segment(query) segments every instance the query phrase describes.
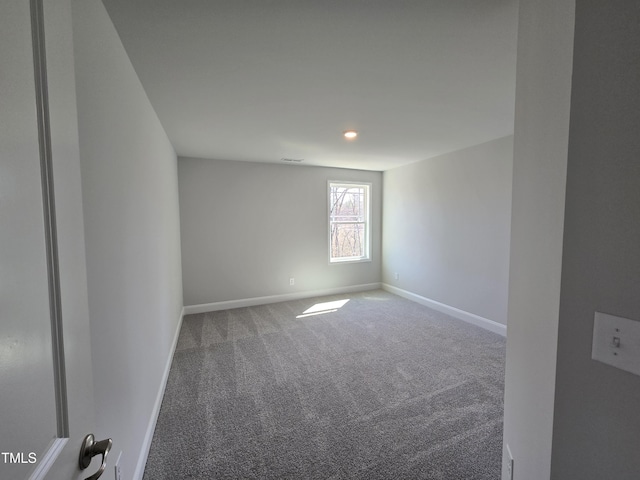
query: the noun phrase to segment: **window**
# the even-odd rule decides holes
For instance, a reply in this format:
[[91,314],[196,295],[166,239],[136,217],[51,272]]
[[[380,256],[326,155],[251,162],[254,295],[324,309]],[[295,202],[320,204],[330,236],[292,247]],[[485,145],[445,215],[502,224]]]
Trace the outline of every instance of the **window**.
[[369,219],[370,185],[339,182],[329,182],[329,257],[331,263],[370,260]]

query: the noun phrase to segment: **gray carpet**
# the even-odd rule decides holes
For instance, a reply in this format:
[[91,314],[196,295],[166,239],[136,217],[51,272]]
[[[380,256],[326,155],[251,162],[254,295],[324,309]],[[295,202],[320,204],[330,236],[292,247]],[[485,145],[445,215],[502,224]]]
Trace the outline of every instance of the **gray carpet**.
[[[145,471],[144,480],[217,479],[432,479],[460,480],[500,478],[502,443],[503,394],[505,338],[380,290],[185,316]],[[344,306],[327,305],[322,308],[330,311],[296,318],[316,303],[350,299]]]

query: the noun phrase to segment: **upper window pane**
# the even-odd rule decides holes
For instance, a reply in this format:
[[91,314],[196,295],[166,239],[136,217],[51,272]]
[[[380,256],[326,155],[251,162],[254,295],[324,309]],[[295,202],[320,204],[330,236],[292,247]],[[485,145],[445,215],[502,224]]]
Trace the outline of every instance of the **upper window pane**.
[[353,186],[349,187],[343,186],[335,186],[332,190],[332,208],[331,215],[333,220],[338,221],[364,221],[366,213],[365,204],[365,187],[361,186]]

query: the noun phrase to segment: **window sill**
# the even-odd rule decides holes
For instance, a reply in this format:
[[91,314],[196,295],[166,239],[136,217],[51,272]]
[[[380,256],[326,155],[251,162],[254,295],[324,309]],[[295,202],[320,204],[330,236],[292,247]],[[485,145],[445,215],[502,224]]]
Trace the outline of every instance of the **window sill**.
[[332,260],[329,261],[329,265],[342,265],[346,264],[363,263],[367,263],[372,261],[372,259],[370,258],[358,258],[356,259]]

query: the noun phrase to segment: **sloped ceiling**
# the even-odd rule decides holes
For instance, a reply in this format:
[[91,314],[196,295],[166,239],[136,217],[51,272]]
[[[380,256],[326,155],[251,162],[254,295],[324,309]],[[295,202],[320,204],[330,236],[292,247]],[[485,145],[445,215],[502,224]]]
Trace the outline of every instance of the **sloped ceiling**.
[[[214,159],[281,163],[281,158],[304,159],[303,164],[374,170],[384,170],[513,134],[517,20],[517,1],[508,0],[103,0],[143,85],[178,155]],[[355,128],[360,134],[354,142],[343,139],[342,131]]]

